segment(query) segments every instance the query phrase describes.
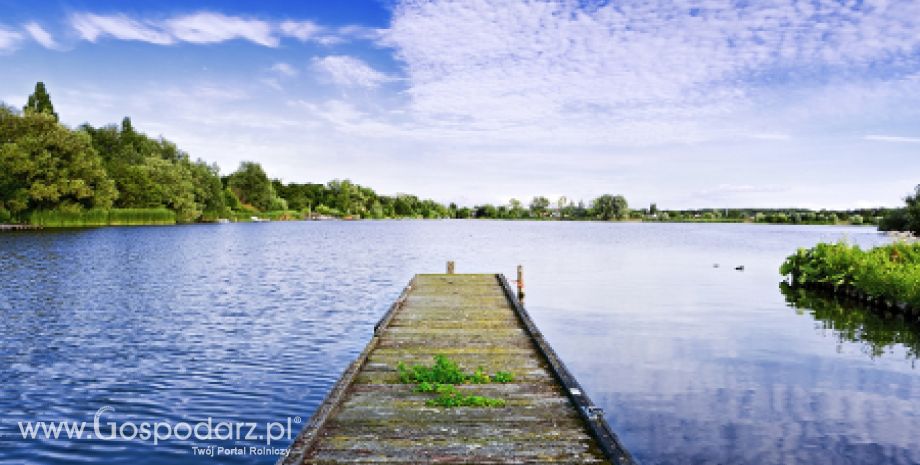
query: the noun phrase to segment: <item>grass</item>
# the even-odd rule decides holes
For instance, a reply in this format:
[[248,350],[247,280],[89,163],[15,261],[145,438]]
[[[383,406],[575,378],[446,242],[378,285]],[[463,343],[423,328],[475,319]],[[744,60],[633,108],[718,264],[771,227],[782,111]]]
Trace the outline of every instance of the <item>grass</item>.
[[176,224],[176,214],[170,210],[163,208],[157,209],[94,209],[74,212],[51,210],[41,210],[32,212],[29,217],[29,224],[48,228],[59,227],[78,227],[124,225],[153,225]]
[[828,288],[839,293],[855,293],[875,303],[900,310],[906,313],[920,314],[920,244],[897,243],[863,251],[857,246],[840,242],[833,244],[821,243],[810,249],[801,248],[794,254],[788,257],[780,269],[780,273],[789,277],[793,286]]
[[455,385],[467,384],[511,383],[514,379],[513,373],[500,371],[491,376],[486,373],[482,367],[471,373],[464,373],[456,362],[440,354],[434,357],[435,364],[431,366],[419,365],[408,366],[401,362],[397,366],[400,382],[404,384],[416,384],[415,392],[438,394],[425,402],[427,406],[454,407],[468,406],[477,407],[504,407],[506,402],[502,399],[476,395],[465,395],[459,392]]

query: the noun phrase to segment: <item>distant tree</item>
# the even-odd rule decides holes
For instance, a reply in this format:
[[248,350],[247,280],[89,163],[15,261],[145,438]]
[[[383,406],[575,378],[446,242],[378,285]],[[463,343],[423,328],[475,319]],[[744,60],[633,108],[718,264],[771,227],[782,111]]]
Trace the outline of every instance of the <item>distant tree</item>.
[[23,114],[36,113],[45,113],[53,117],[56,122],[58,120],[58,116],[55,112],[49,95],[43,82],[40,81],[36,83],[34,92],[28,97],[27,103],[23,109]]
[[418,204],[418,197],[413,195],[401,194],[397,194],[394,204],[394,211],[397,216],[402,217],[414,217],[419,213],[416,211]]
[[509,218],[521,218],[525,216],[526,211],[524,210],[522,202],[515,198],[509,199],[509,210],[508,214]]
[[603,220],[607,220],[626,217],[628,214],[628,204],[625,198],[620,195],[615,195],[606,194],[596,198],[592,204],[592,209],[595,216]]
[[476,206],[475,213],[476,218],[483,218],[492,219],[497,217],[497,211],[496,207],[490,204],[485,204],[477,207]]
[[559,213],[560,218],[565,218],[565,209],[569,202],[566,196],[563,195],[558,198],[556,202],[556,208]]
[[243,161],[237,171],[230,175],[228,182],[229,186],[240,201],[245,204],[249,204],[260,210],[267,210],[271,208],[274,195],[271,183],[260,164],[253,162]]
[[649,214],[652,215],[656,215],[658,212],[658,208],[656,203],[651,203],[649,207]]
[[540,217],[545,217],[548,213],[548,209],[550,202],[546,197],[542,196],[534,197],[529,206],[531,213],[535,216]]

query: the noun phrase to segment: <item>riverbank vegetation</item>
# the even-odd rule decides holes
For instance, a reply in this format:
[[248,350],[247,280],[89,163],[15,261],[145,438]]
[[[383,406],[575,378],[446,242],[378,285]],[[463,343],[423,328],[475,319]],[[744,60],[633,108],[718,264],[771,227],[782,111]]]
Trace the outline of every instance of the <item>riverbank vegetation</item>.
[[[528,202],[512,198],[504,205],[484,204],[469,207],[442,203],[409,194],[381,195],[370,188],[343,179],[324,183],[285,183],[271,178],[257,162],[245,161],[230,175],[222,175],[218,166],[192,157],[164,138],[153,138],[136,130],[130,118],[124,118],[121,123],[97,127],[85,123],[74,130],[60,124],[46,87],[39,82],[22,111],[0,105],[0,223],[17,223],[48,227],[129,224],[168,224],[225,220],[248,221],[253,218],[277,220],[341,218],[346,219],[424,218],[629,221],[686,222],[746,222],[788,224],[874,224],[890,213],[880,208],[838,212],[795,209],[735,209],[659,210],[655,203],[646,208],[632,209],[623,195],[603,194],[587,202],[536,196]],[[920,214],[907,209],[907,217],[920,219]]]
[[788,257],[779,270],[781,274],[789,277],[791,286],[822,289],[860,299],[874,306],[901,313],[915,320],[920,317],[920,243],[909,244],[900,242],[863,251],[857,246],[840,242],[835,244],[821,243],[809,249],[801,248],[794,254]]
[[905,197],[905,206],[901,208],[890,210],[879,223],[879,229],[886,231],[897,231],[910,232],[917,236],[920,236],[920,185],[917,185],[913,193]]

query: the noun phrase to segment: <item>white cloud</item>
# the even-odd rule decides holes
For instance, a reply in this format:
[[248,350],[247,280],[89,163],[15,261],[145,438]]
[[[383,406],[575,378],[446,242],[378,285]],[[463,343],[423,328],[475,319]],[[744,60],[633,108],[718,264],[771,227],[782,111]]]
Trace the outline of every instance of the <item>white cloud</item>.
[[2,26],[0,26],[0,53],[7,52],[14,50],[17,48],[22,39],[22,35],[20,33],[6,29]]
[[[654,3],[629,1],[587,7],[581,2],[540,2],[491,0],[467,1],[406,1],[396,7],[391,25],[380,43],[394,48],[396,56],[405,66],[412,111],[433,125],[477,128],[503,138],[579,141],[587,135],[593,140],[627,144],[638,140],[650,143],[690,142],[756,132],[749,119],[758,113],[755,103],[759,93],[769,92],[771,82],[807,81],[808,72],[829,72],[843,77],[862,72],[875,63],[894,63],[915,69],[920,36],[915,33],[920,11],[920,2],[892,2],[855,6],[845,2],[822,0],[816,5],[774,0],[741,3],[680,0]],[[805,76],[789,75],[790,68]],[[629,132],[638,126],[642,133]]]
[[178,40],[186,42],[204,44],[217,43],[235,39],[244,39],[268,47],[276,47],[279,43],[278,37],[274,35],[272,25],[265,21],[224,15],[219,13],[201,12],[172,18],[165,21],[165,28]]
[[70,17],[71,24],[81,37],[90,42],[96,42],[99,38],[108,36],[122,40],[139,41],[162,45],[168,45],[174,43],[174,39],[170,35],[154,25],[132,19],[124,15],[98,15],[90,13],[76,13]]
[[364,62],[353,57],[341,55],[332,55],[313,59],[313,66],[319,71],[327,76],[331,81],[337,85],[349,87],[362,87],[371,88],[376,87],[386,82],[393,80],[393,78],[372,68]]
[[895,136],[891,135],[882,135],[875,134],[863,136],[865,140],[883,142],[906,143],[920,143],[920,137]]
[[34,21],[28,23],[23,26],[30,36],[38,43],[44,47],[50,49],[58,49],[59,46],[50,33],[45,30],[41,25]]
[[279,26],[282,33],[287,36],[295,38],[303,42],[305,42],[315,37],[322,29],[320,26],[310,21],[295,21],[289,20],[287,21],[283,21]]
[[70,19],[71,25],[85,41],[95,42],[102,37],[111,37],[116,39],[141,41],[161,45],[169,45],[181,42],[201,44],[221,43],[229,40],[242,39],[267,47],[277,47],[282,37],[290,37],[303,42],[313,41],[325,45],[330,45],[353,40],[373,41],[380,37],[379,30],[357,26],[347,26],[332,28],[321,26],[311,21],[284,20],[279,22],[204,11],[196,13],[179,15],[163,19],[140,19],[121,14],[102,15],[84,12],[73,14]]
[[169,45],[181,42],[204,44],[218,43],[235,39],[244,39],[259,45],[275,48],[279,42],[271,22],[206,12],[192,14],[176,16],[165,20],[138,20],[122,14],[108,15],[100,15],[89,13],[76,13],[71,16],[70,21],[72,26],[85,41],[96,42],[99,38],[108,37],[123,40],[140,41],[160,45]]

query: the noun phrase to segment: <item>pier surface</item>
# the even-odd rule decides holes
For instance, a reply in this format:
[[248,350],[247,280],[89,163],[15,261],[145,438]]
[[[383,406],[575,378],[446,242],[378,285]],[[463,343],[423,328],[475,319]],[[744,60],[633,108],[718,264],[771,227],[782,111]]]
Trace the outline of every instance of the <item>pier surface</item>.
[[[283,464],[442,463],[508,464],[513,463],[632,463],[602,416],[539,333],[503,276],[490,274],[417,275],[380,322],[370,343],[343,375],[291,446],[289,455],[278,462]],[[511,384],[459,385],[461,392],[505,399],[505,407],[426,407],[430,394],[414,392],[414,385],[400,383],[396,368],[398,363],[431,365],[434,355],[444,354],[469,372],[481,366],[488,372],[509,371],[516,377]]]

